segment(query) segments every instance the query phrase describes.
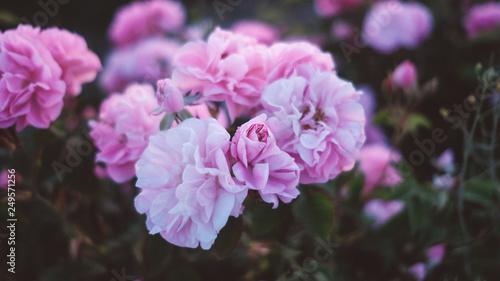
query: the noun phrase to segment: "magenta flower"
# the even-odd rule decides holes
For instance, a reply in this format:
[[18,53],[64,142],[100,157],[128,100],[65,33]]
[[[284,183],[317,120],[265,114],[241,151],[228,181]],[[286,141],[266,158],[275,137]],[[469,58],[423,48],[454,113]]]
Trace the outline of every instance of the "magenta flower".
[[367,202],[364,207],[364,212],[366,216],[373,218],[375,221],[374,227],[379,227],[384,224],[404,208],[404,202],[397,200],[389,201],[385,201],[378,199],[374,199]]
[[433,18],[429,9],[425,6],[417,2],[404,3],[397,1],[392,0],[375,3],[364,18],[362,35],[365,42],[380,53],[389,54],[394,52],[401,48],[413,49],[419,46],[424,40],[428,38],[432,30],[433,24]]
[[496,2],[490,2],[486,3],[480,4],[474,6],[470,9],[465,17],[463,24],[469,38],[475,38],[480,34],[487,31],[492,31],[500,27],[500,3]]
[[408,269],[409,273],[418,281],[420,281],[424,280],[427,273],[426,272],[425,264],[423,263],[418,263],[416,264],[415,264]]
[[160,106],[165,113],[169,114],[181,111],[184,107],[183,95],[177,87],[172,81],[171,79],[165,79],[157,81],[157,90],[156,95],[157,101]]
[[336,66],[330,53],[323,52],[316,46],[312,44],[304,42],[299,42],[295,43],[279,43],[272,45],[269,49],[269,56],[270,58],[268,79],[269,83],[273,82],[279,79],[288,78],[295,74],[305,77],[309,79],[312,74],[319,71],[331,71]]
[[269,45],[280,39],[280,33],[278,29],[273,26],[260,21],[252,20],[244,20],[236,22],[231,29],[233,32],[255,38],[258,42],[262,44]]
[[0,34],[0,101],[0,128],[7,128],[16,123],[16,130],[20,131],[29,125],[39,128],[48,128],[51,122],[55,120],[61,112],[63,105],[63,100],[66,90],[66,85],[63,80],[61,68],[48,50],[38,37],[40,29],[20,24],[16,30],[8,30]]
[[[278,146],[293,157],[301,170],[300,183],[312,183],[325,182],[335,177],[341,172],[352,168],[360,148],[365,141],[364,128],[365,117],[362,106],[357,102],[361,93],[354,89],[352,84],[341,79],[332,72],[319,72],[315,74],[307,74],[311,76],[309,81],[300,76],[293,76],[287,79],[280,79],[268,86],[263,93],[261,102],[265,111],[270,116],[277,117],[280,122],[280,128],[277,141]],[[304,69],[312,69],[307,64]],[[302,71],[301,67],[298,72]]]
[[[20,185],[23,181],[23,180],[22,176],[18,173],[14,173],[14,176],[10,176],[13,174],[9,173],[8,169],[7,169],[0,171],[0,189],[4,189],[7,190],[10,184],[12,188],[15,188]],[[9,183],[9,180],[13,180],[11,181]]]
[[402,182],[402,178],[396,168],[392,166],[392,163],[400,160],[401,158],[400,154],[390,149],[385,144],[371,144],[363,147],[359,154],[359,160],[360,164],[359,167],[365,178],[365,184],[363,190],[364,193],[368,193],[378,186],[388,186],[386,187],[394,186]]
[[180,44],[176,41],[162,38],[153,37],[142,41],[132,47],[118,50],[111,54],[107,59],[104,70],[100,77],[99,81],[102,87],[109,93],[121,91],[128,85],[135,82],[140,83],[154,83],[158,80],[166,77],[170,77],[172,70],[172,61],[176,51],[180,48]]
[[239,127],[232,140],[231,147],[231,154],[236,162],[231,168],[237,180],[246,185],[249,189],[258,190],[263,200],[269,203],[273,203],[273,209],[278,206],[278,198],[285,203],[289,203],[298,196],[299,192],[297,188],[299,180],[300,169],[295,163],[293,158],[277,146],[273,131],[277,131],[279,127],[279,121],[274,118],[267,120],[266,114],[261,114]]
[[407,60],[406,60],[396,67],[392,77],[393,81],[396,86],[401,88],[405,90],[407,90],[413,87],[417,84],[417,72],[415,66],[411,61]]
[[137,163],[136,168],[138,180],[136,185],[143,190],[135,199],[135,205],[138,212],[147,215],[146,225],[151,234],[160,233],[164,239],[173,244],[184,247],[196,248],[200,245],[204,249],[209,249],[214,242],[219,232],[226,223],[230,215],[237,217],[242,213],[242,203],[247,194],[247,189],[243,186],[236,184],[231,175],[228,157],[230,142],[230,134],[214,119],[201,119],[191,118],[184,121],[174,128],[158,133],[150,138],[150,143]]
[[129,46],[136,43],[145,38],[156,35],[164,35],[171,32],[177,32],[184,25],[185,19],[185,12],[184,8],[180,2],[165,0],[152,0],[143,2],[135,2],[123,7],[116,13],[109,30],[109,38],[115,46],[122,47]]
[[82,84],[94,81],[97,74],[102,68],[101,63],[97,55],[88,49],[85,39],[78,34],[56,28],[50,28],[40,32],[40,39],[50,52],[62,70],[62,77],[67,86],[66,92],[72,96],[76,96],[80,94],[82,90]]
[[442,260],[444,256],[445,252],[445,245],[443,244],[439,244],[432,247],[431,247],[427,250],[427,254],[430,266],[434,266],[440,263]]
[[335,16],[339,14],[344,11],[352,9],[357,7],[366,0],[315,0],[315,8],[318,15],[322,17],[328,17]]
[[140,85],[136,84],[128,87],[123,94],[114,94],[107,98],[101,105],[99,116],[99,121],[90,121],[89,124],[91,128],[90,136],[94,139],[94,144],[99,150],[96,156],[96,161],[106,164],[106,170],[110,177],[116,182],[121,183],[132,179],[135,175],[134,166],[147,146],[149,137],[159,132],[159,127],[162,116],[154,116],[150,113],[158,107],[154,94],[154,89],[149,85]]
[[264,45],[259,45],[254,38],[232,33],[218,28],[209,36],[207,41],[196,41],[185,44],[177,53],[174,59],[175,68],[172,79],[184,93],[190,91],[194,93],[199,92],[201,96],[201,101],[225,101],[232,121],[242,114],[246,113],[259,104],[260,96],[267,83],[267,50]]

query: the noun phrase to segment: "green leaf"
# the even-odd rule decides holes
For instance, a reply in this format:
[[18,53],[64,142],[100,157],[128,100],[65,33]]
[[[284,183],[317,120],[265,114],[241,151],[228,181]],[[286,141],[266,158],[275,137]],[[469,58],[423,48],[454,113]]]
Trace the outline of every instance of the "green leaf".
[[315,235],[317,235],[324,239],[328,237],[332,231],[334,218],[334,205],[328,194],[324,190],[309,186],[301,188],[301,193],[294,205],[294,215],[298,218],[308,231]]
[[410,226],[411,232],[414,233],[420,228],[421,228],[425,221],[427,214],[427,207],[421,199],[417,197],[414,197],[409,200],[408,199],[407,207],[409,216]]
[[237,246],[240,241],[243,231],[244,227],[243,220],[242,216],[237,217],[239,218],[230,217],[226,225],[220,232],[214,244],[213,248],[216,254],[219,258],[223,258],[228,256],[233,253]]
[[406,122],[405,127],[405,131],[410,133],[415,134],[419,128],[420,127],[430,128],[431,124],[429,120],[424,116],[420,114],[411,114]]

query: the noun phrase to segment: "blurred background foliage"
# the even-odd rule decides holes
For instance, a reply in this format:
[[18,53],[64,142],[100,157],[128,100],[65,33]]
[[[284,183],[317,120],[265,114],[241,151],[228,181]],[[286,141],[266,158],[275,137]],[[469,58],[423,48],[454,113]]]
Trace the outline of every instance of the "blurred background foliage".
[[[25,179],[17,187],[16,200],[17,232],[16,275],[6,274],[6,241],[1,241],[0,280],[162,280],[283,280],[392,281],[416,280],[407,271],[408,266],[427,260],[425,252],[431,246],[444,242],[447,251],[443,261],[429,272],[426,280],[500,280],[500,211],[498,199],[498,184],[483,172],[490,167],[485,155],[498,161],[498,150],[478,152],[479,158],[463,177],[464,199],[463,213],[466,232],[460,222],[459,185],[449,192],[436,189],[430,182],[435,171],[430,156],[395,188],[379,190],[369,197],[405,201],[405,209],[380,228],[373,228],[373,222],[363,215],[363,205],[369,198],[362,194],[363,176],[353,171],[342,175],[327,184],[301,187],[301,196],[291,204],[281,204],[276,210],[250,196],[245,203],[246,209],[241,218],[232,218],[220,234],[212,250],[178,248],[168,243],[158,235],[148,235],[143,217],[134,210],[133,199],[138,192],[133,183],[118,185],[109,180],[100,180],[94,174],[94,148],[89,156],[75,156],[69,151],[84,141],[89,141],[87,120],[78,118],[88,105],[97,109],[105,95],[96,83],[86,84],[76,106],[64,112],[50,130],[26,129],[18,135],[12,130],[1,130],[0,168],[12,168]],[[216,24],[226,28],[239,19],[259,19],[276,26],[287,35],[320,38],[324,49],[333,53],[339,74],[358,85],[367,84],[375,90],[379,103],[378,121],[389,135],[395,133],[396,121],[384,110],[390,101],[385,100],[381,83],[402,60],[411,59],[417,66],[421,81],[437,80],[439,84],[437,92],[425,98],[412,110],[425,118],[400,137],[398,147],[406,158],[417,146],[413,140],[431,138],[432,128],[443,128],[449,139],[443,144],[436,145],[435,156],[449,148],[454,149],[457,163],[463,163],[464,139],[462,130],[453,128],[440,114],[440,108],[451,108],[455,103],[460,104],[480,85],[487,66],[499,67],[500,36],[468,42],[462,27],[462,1],[455,0],[423,1],[434,13],[434,30],[431,37],[417,51],[401,50],[385,57],[367,47],[347,58],[343,53],[339,43],[329,37],[332,20],[319,19],[310,0],[243,0],[241,4],[219,18],[211,1],[185,1],[190,23],[209,18]],[[47,26],[59,26],[81,34],[103,62],[111,48],[106,33],[115,10],[129,1],[70,0],[67,4],[59,5],[59,12],[49,19]],[[36,0],[9,1],[0,4],[0,26],[2,30],[15,27],[22,16],[30,19],[41,9]],[[484,115],[483,130],[472,136],[475,149],[490,135],[493,127],[490,115]],[[367,6],[342,15],[342,19],[360,28]],[[52,167],[54,161],[61,163],[78,163],[59,180]],[[6,193],[1,191],[0,220],[7,221]],[[69,131],[64,122],[74,119],[79,125]],[[477,63],[484,65],[479,74],[475,73]],[[470,128],[473,119],[462,125]]]

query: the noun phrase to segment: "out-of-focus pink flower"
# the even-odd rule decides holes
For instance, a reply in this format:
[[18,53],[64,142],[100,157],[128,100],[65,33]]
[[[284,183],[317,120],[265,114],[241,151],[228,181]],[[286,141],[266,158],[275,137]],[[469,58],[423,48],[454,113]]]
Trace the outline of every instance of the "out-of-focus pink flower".
[[365,145],[370,144],[374,144],[376,143],[383,144],[387,143],[387,139],[382,130],[376,126],[372,125],[372,119],[375,113],[376,108],[377,104],[375,99],[375,95],[373,91],[370,86],[365,85],[361,85],[358,89],[363,93],[360,97],[359,103],[361,104],[364,110],[365,114],[366,121],[365,126],[365,132],[366,138]]
[[107,169],[98,165],[96,165],[94,169],[94,173],[99,179],[103,179],[108,178],[108,174],[106,170]]
[[29,125],[39,128],[48,128],[51,122],[55,120],[61,112],[66,89],[66,85],[62,79],[62,70],[49,51],[39,39],[40,29],[25,25],[19,25],[16,30],[8,30],[0,34],[0,128],[7,128],[16,123],[16,130],[20,131]]
[[366,0],[315,0],[315,8],[318,15],[322,17],[329,17],[337,15],[344,11],[352,9],[357,7]]
[[408,270],[410,274],[414,276],[414,278],[418,281],[423,281],[426,275],[426,271],[425,264],[423,263],[417,263],[409,268]]
[[12,188],[16,188],[18,185],[22,184],[23,180],[22,176],[17,172],[13,173],[9,173],[9,169],[7,169],[0,172],[0,189],[6,189],[9,187],[9,183],[10,184]]
[[266,114],[261,114],[239,127],[232,140],[231,149],[231,154],[236,162],[233,166],[232,170],[237,180],[244,184],[250,189],[258,190],[263,200],[269,203],[273,203],[273,209],[279,205],[278,198],[286,204],[298,196],[299,192],[297,188],[299,180],[300,170],[292,157],[278,147],[273,132],[279,130],[279,121],[274,118],[267,120]]
[[236,33],[244,35],[255,38],[260,43],[267,45],[269,45],[280,39],[280,33],[278,29],[270,25],[260,21],[252,20],[244,20],[237,22],[232,26],[231,30]]
[[343,41],[351,39],[354,35],[355,33],[352,25],[344,21],[336,21],[332,23],[331,34],[332,38],[338,41]]
[[147,37],[155,35],[164,35],[170,32],[176,32],[184,25],[185,19],[185,10],[181,3],[176,1],[162,0],[153,0],[142,2],[135,2],[120,9],[116,14],[111,24],[109,32],[109,37],[114,45],[120,47],[128,46],[134,44]]
[[438,244],[428,249],[427,252],[428,259],[431,266],[434,266],[440,263],[444,256],[445,252],[445,245],[443,244]]
[[363,191],[365,194],[370,192],[377,186],[394,186],[402,182],[402,178],[396,168],[391,165],[391,163],[399,161],[401,157],[400,154],[390,149],[385,144],[371,144],[363,147],[359,154],[359,159],[360,163],[359,167],[365,177],[365,184]]
[[90,121],[89,124],[91,128],[90,136],[94,139],[94,143],[99,150],[96,156],[96,161],[101,162],[106,164],[106,169],[110,177],[116,182],[121,183],[132,179],[135,175],[134,165],[140,157],[147,145],[149,137],[159,132],[159,127],[162,115],[154,116],[150,113],[159,106],[154,96],[154,90],[152,86],[135,84],[128,87],[123,94],[115,94],[109,97],[101,105],[99,116],[99,121]]
[[237,217],[241,214],[243,208],[242,203],[247,194],[247,189],[243,186],[236,184],[231,175],[228,156],[230,144],[230,134],[214,119],[201,119],[191,118],[184,121],[174,128],[160,132],[150,138],[149,144],[136,166],[138,180],[136,184],[142,190],[135,200],[135,205],[138,212],[147,215],[146,225],[151,234],[160,233],[164,239],[173,244],[184,247],[196,248],[200,245],[204,249],[209,249],[214,242],[219,232],[226,223],[230,215]]
[[450,147],[449,149],[445,150],[439,157],[436,162],[436,166],[444,171],[449,174],[454,173],[455,169],[454,159],[454,155],[453,151]]
[[365,42],[370,46],[381,53],[387,54],[392,53],[401,48],[413,49],[419,46],[421,42],[428,38],[432,30],[433,24],[433,18],[429,9],[425,6],[417,2],[412,2],[404,3],[397,1],[392,0],[388,1],[384,1],[374,4],[364,19],[362,36]]
[[305,77],[308,79],[315,73],[319,71],[330,71],[334,69],[335,65],[332,57],[330,53],[323,52],[316,46],[312,44],[304,42],[298,42],[296,43],[276,43],[269,48],[269,59],[270,57],[268,80],[271,83],[279,79],[288,78],[295,74]]
[[167,39],[154,37],[142,41],[132,47],[118,50],[111,54],[106,61],[104,70],[99,79],[101,86],[109,93],[121,91],[128,85],[135,82],[140,83],[154,83],[158,80],[163,78],[170,77],[172,70],[172,61],[176,51],[181,47],[179,42]]
[[406,60],[396,67],[392,77],[393,81],[396,86],[406,90],[411,88],[415,86],[417,82],[417,72],[415,66],[411,61],[407,60]]
[[470,9],[465,17],[464,22],[464,26],[467,32],[468,38],[474,38],[483,32],[490,31],[500,28],[500,3],[496,2],[489,2],[487,3],[479,4],[474,6]]
[[72,96],[76,96],[80,94],[82,90],[82,84],[94,81],[97,74],[102,68],[101,62],[96,54],[88,49],[85,39],[78,34],[56,28],[50,28],[40,32],[40,39],[50,52],[55,60],[62,69],[62,77],[67,86],[65,91]]
[[255,39],[226,31],[217,28],[209,37],[207,41],[196,41],[185,44],[177,53],[174,59],[175,68],[172,79],[183,92],[191,91],[201,93],[201,101],[225,101],[232,121],[242,114],[248,112],[259,104],[260,96],[267,83],[267,71],[266,67],[267,57],[267,48],[263,45],[259,45]]
[[300,183],[313,183],[325,182],[337,176],[340,172],[348,170],[353,167],[358,153],[365,140],[364,129],[365,118],[362,106],[358,102],[360,94],[350,83],[341,79],[332,72],[318,72],[314,74],[305,74],[311,78],[306,79],[300,76],[293,76],[287,79],[281,79],[273,83],[266,88],[262,96],[262,104],[265,111],[270,116],[277,117],[280,122],[280,131],[276,133],[278,146],[293,157],[301,170]]
[[365,215],[376,220],[374,226],[378,227],[384,224],[404,208],[404,202],[397,200],[389,201],[385,201],[378,199],[374,199],[367,202],[364,207],[364,211]]
[[158,103],[165,113],[169,114],[181,111],[184,107],[183,95],[176,85],[175,85],[171,79],[165,79],[157,81],[157,89],[156,96]]

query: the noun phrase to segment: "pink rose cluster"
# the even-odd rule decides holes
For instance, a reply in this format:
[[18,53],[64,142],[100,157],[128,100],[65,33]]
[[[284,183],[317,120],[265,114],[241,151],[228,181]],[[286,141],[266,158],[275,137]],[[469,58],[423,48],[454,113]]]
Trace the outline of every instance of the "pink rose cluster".
[[185,20],[185,11],[183,6],[180,2],[167,0],[152,0],[143,2],[135,2],[122,8],[118,11],[113,20],[109,30],[109,36],[114,45],[118,47],[123,47],[132,45],[148,37],[159,35],[166,35],[166,34],[179,31],[184,24]]
[[484,32],[498,30],[500,27],[500,3],[496,2],[486,2],[488,3],[479,4],[474,6],[470,9],[465,17],[464,22],[464,26],[466,31],[469,38],[474,38]]
[[99,150],[96,156],[96,161],[106,164],[106,170],[110,177],[117,182],[124,182],[132,179],[135,175],[135,164],[142,154],[148,144],[149,137],[159,132],[159,127],[162,115],[154,116],[150,114],[154,109],[158,107],[153,87],[149,85],[132,84],[127,88],[123,94],[117,93],[110,96],[101,104],[99,116],[99,121],[89,121],[91,129],[90,135],[93,139],[95,145]]
[[427,7],[420,3],[416,2],[401,2],[392,0],[375,3],[365,17],[363,24],[362,37],[365,42],[374,49],[383,54],[389,54],[395,52],[401,48],[414,49],[430,36],[433,26],[433,17],[431,12]]
[[[287,204],[299,195],[298,184],[326,182],[354,166],[359,151],[365,140],[364,127],[365,117],[363,109],[358,100],[361,94],[351,83],[338,77],[335,71],[332,57],[310,43],[278,43],[268,46],[259,43],[256,39],[217,28],[205,41],[188,42],[175,54],[173,76],[158,82],[157,100],[164,113],[177,116],[182,105],[181,98],[198,97],[194,104],[213,104],[227,109],[231,124],[237,118],[245,118],[249,121],[238,127],[232,139],[223,125],[213,118],[204,119],[188,118],[167,130],[154,133],[136,165],[137,185],[141,190],[135,201],[136,209],[147,217],[146,225],[151,233],[159,233],[168,241],[178,246],[210,248],[230,216],[238,217],[243,209],[243,202],[249,190],[257,191],[264,202],[271,203],[275,209],[281,201]],[[110,159],[118,159],[112,153]]]
[[56,28],[51,28],[44,30],[27,25],[20,25],[15,29],[0,33],[0,99],[2,103],[0,107],[0,128],[7,128],[16,123],[16,128],[19,132],[29,125],[39,128],[48,128],[51,122],[55,120],[60,114],[64,104],[63,99],[66,95],[75,97],[80,94],[83,84],[93,81],[101,67],[100,61],[96,54],[89,50],[85,41],[82,37],[74,33]]

